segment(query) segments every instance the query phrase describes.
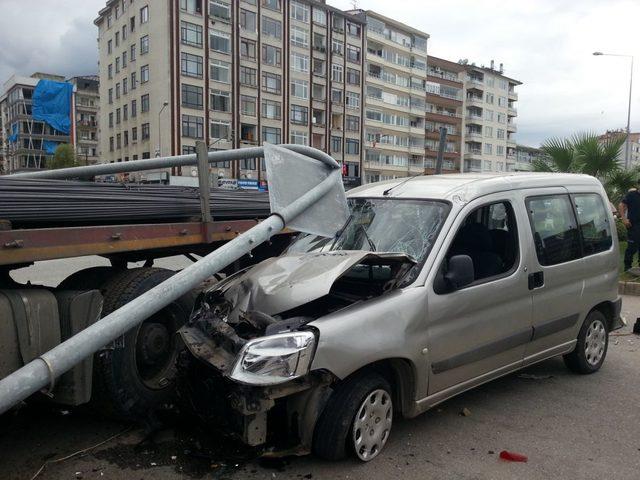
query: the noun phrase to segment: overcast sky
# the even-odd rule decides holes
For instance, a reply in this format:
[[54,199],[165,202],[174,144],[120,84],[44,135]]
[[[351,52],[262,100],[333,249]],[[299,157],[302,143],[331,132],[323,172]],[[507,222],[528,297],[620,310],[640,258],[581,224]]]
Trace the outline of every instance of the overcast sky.
[[[536,146],[548,136],[565,135],[582,130],[602,131],[625,126],[630,62],[624,58],[591,56],[593,50],[636,55],[636,83],[632,107],[632,130],[640,131],[640,0],[456,0],[444,1],[414,0],[358,0],[358,8],[374,10],[431,34],[428,54],[456,61],[464,57],[477,64],[504,63],[506,74],[523,82],[519,89],[517,142]],[[106,0],[0,0],[0,81],[4,82],[12,74],[30,74],[37,70],[58,73],[68,76],[95,73],[97,69],[96,27],[92,23]],[[353,0],[328,0],[329,4],[345,9],[353,8]]]

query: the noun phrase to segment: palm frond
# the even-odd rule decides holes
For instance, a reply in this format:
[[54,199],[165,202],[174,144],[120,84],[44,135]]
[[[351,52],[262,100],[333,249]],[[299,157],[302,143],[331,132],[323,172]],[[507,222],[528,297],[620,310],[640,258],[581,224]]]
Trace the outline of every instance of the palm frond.
[[[574,169],[574,153],[571,140],[557,137],[553,137],[545,141],[542,145],[541,150],[549,156],[553,165],[553,170],[549,171],[566,172],[572,172]],[[550,170],[541,170],[545,172]]]

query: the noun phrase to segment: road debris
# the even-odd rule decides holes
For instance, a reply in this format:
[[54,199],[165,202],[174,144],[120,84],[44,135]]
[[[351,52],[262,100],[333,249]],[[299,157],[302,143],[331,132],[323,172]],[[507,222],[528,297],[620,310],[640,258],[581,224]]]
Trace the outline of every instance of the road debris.
[[471,416],[471,412],[468,408],[464,407],[460,412],[460,415],[466,417],[467,417]]
[[499,455],[499,458],[505,461],[512,462],[527,462],[529,458],[525,455],[519,453],[506,451],[507,450],[502,450]]

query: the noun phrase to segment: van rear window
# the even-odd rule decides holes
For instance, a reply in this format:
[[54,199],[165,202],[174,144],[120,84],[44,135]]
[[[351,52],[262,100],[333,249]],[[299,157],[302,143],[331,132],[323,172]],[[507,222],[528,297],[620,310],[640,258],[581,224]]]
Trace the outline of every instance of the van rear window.
[[596,194],[574,194],[573,198],[582,236],[584,256],[585,256],[609,250],[612,245],[612,239],[611,228],[607,214],[601,196]]

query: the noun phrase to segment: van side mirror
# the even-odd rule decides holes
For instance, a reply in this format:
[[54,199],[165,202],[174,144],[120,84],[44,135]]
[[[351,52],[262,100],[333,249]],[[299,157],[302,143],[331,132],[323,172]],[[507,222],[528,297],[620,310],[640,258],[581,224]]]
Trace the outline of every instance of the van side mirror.
[[455,255],[449,259],[447,270],[444,276],[445,279],[452,289],[457,290],[462,288],[470,284],[474,281],[475,277],[473,262],[470,256],[466,255]]

